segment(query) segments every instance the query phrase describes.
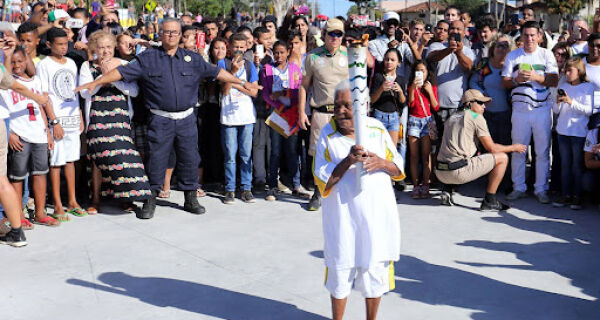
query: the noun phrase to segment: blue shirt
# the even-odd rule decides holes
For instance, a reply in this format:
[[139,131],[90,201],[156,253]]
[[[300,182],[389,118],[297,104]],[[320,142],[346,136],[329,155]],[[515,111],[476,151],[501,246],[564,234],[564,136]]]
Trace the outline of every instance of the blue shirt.
[[142,91],[148,109],[158,109],[169,112],[175,112],[184,111],[197,105],[199,84],[202,78],[216,78],[221,68],[207,63],[199,54],[179,47],[173,56],[168,55],[161,46],[159,49],[150,48],[141,53],[126,65],[117,67],[125,82],[137,81]]

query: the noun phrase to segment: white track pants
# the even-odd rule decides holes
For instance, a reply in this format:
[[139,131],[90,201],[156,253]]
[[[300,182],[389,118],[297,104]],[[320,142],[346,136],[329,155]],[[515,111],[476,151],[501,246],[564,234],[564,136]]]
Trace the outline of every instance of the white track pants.
[[[536,174],[534,188],[536,193],[548,190],[548,182],[550,166],[550,148],[551,138],[552,116],[551,109],[547,107],[541,107],[528,110],[519,111],[515,110],[512,114],[512,142],[529,146],[532,133],[535,145],[536,161]],[[525,192],[527,188],[525,175],[526,169],[526,157],[527,153],[522,153],[512,152],[512,180],[514,190]]]

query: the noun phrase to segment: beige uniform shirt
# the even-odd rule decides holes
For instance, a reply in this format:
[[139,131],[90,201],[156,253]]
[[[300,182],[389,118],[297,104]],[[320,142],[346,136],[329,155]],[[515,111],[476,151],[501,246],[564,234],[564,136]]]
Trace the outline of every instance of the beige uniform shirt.
[[444,128],[444,133],[439,153],[437,158],[439,162],[450,163],[473,157],[477,151],[478,138],[490,135],[486,122],[483,115],[475,113],[470,110],[465,110],[464,112],[460,112],[450,117],[446,122]]
[[348,68],[347,51],[345,47],[340,47],[332,56],[327,50],[324,45],[309,52],[305,61],[305,66],[303,70],[303,77],[307,77],[311,78],[312,95],[309,101],[310,107],[319,107],[325,105],[334,105],[334,95],[335,87],[341,82],[349,78]]

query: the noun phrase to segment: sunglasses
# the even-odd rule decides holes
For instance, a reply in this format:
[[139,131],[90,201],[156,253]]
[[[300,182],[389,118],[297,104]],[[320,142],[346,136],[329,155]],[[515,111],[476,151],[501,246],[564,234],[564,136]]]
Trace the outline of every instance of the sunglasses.
[[343,36],[343,32],[336,31],[333,31],[326,33],[331,37],[341,38]]
[[471,101],[474,102],[475,102],[481,105],[483,105],[487,102],[476,100]]
[[400,24],[394,20],[392,21],[387,21],[386,24],[388,27],[393,26],[397,27]]
[[509,44],[505,42],[500,42],[499,44],[498,42],[496,46],[499,48],[506,49],[509,47]]

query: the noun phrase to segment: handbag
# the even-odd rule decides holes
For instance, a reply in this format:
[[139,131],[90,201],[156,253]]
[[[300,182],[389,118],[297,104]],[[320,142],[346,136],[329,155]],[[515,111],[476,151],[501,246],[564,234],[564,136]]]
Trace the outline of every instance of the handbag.
[[[438,139],[438,132],[436,122],[433,116],[428,116],[428,121],[427,125],[429,130],[429,136],[432,141],[434,141]],[[418,92],[417,92],[421,105],[425,115],[427,115],[426,109],[425,109],[424,105],[423,100],[420,93]]]

